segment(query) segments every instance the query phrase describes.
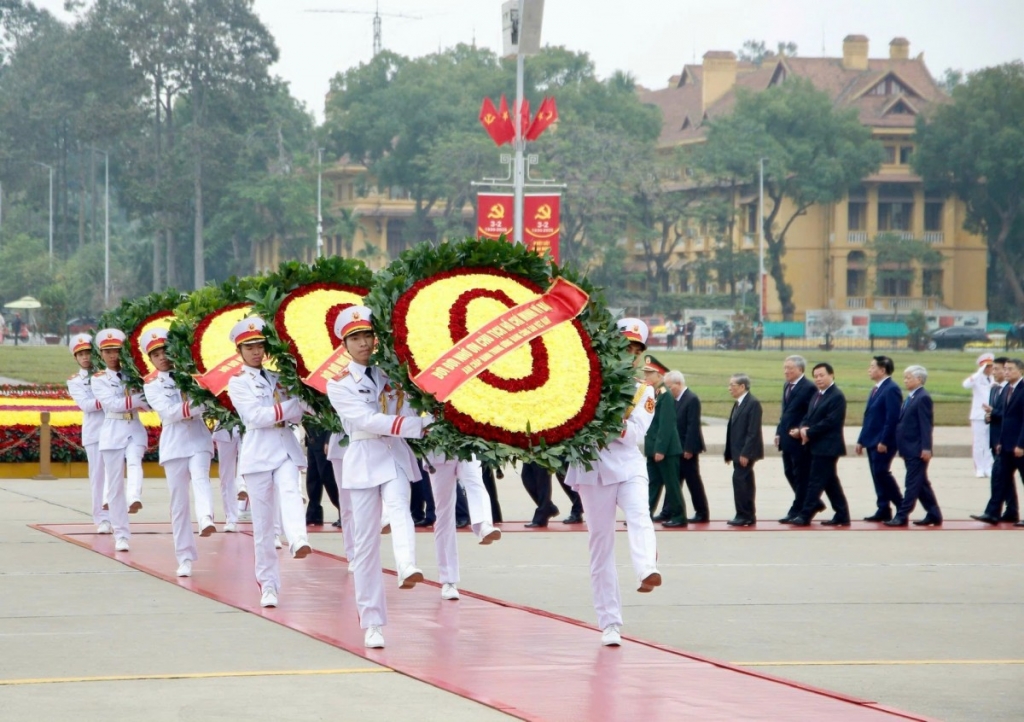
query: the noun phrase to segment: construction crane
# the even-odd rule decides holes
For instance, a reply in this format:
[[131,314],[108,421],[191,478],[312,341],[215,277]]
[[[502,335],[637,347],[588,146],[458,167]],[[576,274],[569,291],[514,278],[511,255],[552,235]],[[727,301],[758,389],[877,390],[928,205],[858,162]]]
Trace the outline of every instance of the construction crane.
[[382,16],[419,20],[423,17],[400,13],[381,13],[379,10],[379,2],[377,2],[375,11],[358,10],[348,9],[310,9],[305,12],[321,13],[373,14],[373,22],[373,56],[379,54],[382,48]]

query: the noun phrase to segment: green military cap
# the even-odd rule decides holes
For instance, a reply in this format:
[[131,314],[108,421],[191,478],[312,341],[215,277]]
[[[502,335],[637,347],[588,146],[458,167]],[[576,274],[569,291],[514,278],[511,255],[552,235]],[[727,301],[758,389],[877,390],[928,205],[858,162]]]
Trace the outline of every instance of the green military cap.
[[653,355],[647,354],[644,358],[644,371],[652,371],[661,374],[666,374],[669,370],[669,368],[656,359]]

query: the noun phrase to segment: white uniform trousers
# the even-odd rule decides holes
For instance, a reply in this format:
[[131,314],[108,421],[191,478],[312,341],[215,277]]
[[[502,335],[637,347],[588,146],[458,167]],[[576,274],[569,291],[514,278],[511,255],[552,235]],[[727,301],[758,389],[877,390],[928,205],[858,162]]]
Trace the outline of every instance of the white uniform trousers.
[[226,523],[237,523],[239,511],[239,503],[237,499],[237,491],[236,474],[239,444],[235,442],[214,441],[217,453],[220,491]]
[[434,464],[435,471],[429,474],[435,506],[434,540],[441,583],[456,583],[460,581],[455,519],[456,490],[457,482],[461,481],[466,491],[472,529],[479,539],[485,523],[490,526],[492,520],[490,500],[482,480],[482,467],[478,461],[461,462],[450,460]]
[[[108,505],[111,524],[116,538],[130,539],[128,511],[128,506],[131,501],[141,500],[142,474],[142,459],[145,453],[146,446],[132,444],[124,449],[105,450],[100,452],[104,469],[104,497]],[[127,491],[125,480],[127,466]]]
[[279,509],[284,532],[291,544],[291,550],[294,554],[297,541],[306,536],[305,513],[300,490],[300,470],[291,460],[286,460],[282,465],[273,471],[251,473],[243,475],[248,491],[251,506],[252,524],[255,552],[255,576],[262,592],[267,586],[279,592],[281,587],[279,564],[274,545],[274,537]]
[[388,622],[380,550],[381,531],[380,524],[382,505],[387,507],[391,525],[391,533],[396,567],[399,577],[411,566],[415,566],[415,532],[410,510],[410,482],[399,466],[397,478],[376,487],[350,490],[353,513],[354,550],[350,565],[353,570],[356,601],[362,629],[372,626],[383,626]]
[[993,461],[990,445],[989,425],[986,424],[984,420],[971,420],[971,424],[973,435],[973,459],[976,473],[991,476]]
[[86,452],[92,505],[92,515],[93,523],[97,526],[104,522],[109,522],[110,515],[108,511],[103,509],[104,499],[105,476],[103,460],[98,441],[84,447]]
[[354,540],[353,512],[351,490],[343,488],[341,483],[343,472],[343,459],[332,459],[331,462],[338,488],[340,511],[341,526],[345,551],[345,556],[351,567],[355,553]]
[[201,521],[204,516],[212,517],[213,513],[211,484],[209,475],[210,471],[211,453],[201,451],[190,458],[183,458],[166,461],[163,465],[170,497],[170,512],[176,559],[180,564],[185,561],[195,561],[198,557],[197,548],[193,533],[189,503],[189,488],[191,487],[194,499],[196,519]]
[[592,595],[599,628],[603,629],[612,624],[622,624],[620,593],[614,555],[616,506],[622,509],[626,518],[630,553],[638,584],[641,580],[656,569],[656,538],[648,507],[648,482],[642,476],[622,483],[609,485],[580,485],[578,489],[587,518],[589,541]]

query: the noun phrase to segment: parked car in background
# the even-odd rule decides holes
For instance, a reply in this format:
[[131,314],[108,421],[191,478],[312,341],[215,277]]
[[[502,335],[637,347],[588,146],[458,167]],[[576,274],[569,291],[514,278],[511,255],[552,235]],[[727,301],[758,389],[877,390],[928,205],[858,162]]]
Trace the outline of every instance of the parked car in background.
[[72,319],[67,322],[67,331],[68,335],[86,332],[93,333],[97,328],[97,322],[95,318],[89,317],[81,317]]
[[977,327],[953,326],[935,330],[929,333],[927,345],[928,350],[945,349],[954,349],[963,350],[967,344],[976,342],[989,343],[991,339],[983,329]]

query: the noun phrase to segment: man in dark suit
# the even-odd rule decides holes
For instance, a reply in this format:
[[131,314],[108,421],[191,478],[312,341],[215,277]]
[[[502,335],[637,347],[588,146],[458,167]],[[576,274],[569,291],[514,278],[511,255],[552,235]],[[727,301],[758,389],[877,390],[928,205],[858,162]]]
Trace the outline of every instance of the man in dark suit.
[[868,374],[874,384],[865,408],[861,432],[857,440],[856,453],[860,456],[866,448],[876,495],[877,510],[873,515],[865,517],[865,521],[884,522],[892,519],[893,509],[898,509],[902,499],[899,487],[890,469],[896,452],[895,432],[902,403],[902,394],[898,386],[891,378],[895,367],[892,359],[886,356],[875,356],[869,365]]
[[551,499],[552,486],[551,481],[551,471],[536,462],[527,462],[522,465],[521,478],[524,487],[536,506],[532,520],[524,526],[530,528],[540,528],[547,527],[549,519],[560,512]]
[[732,478],[736,513],[734,518],[728,521],[727,525],[744,527],[754,525],[756,520],[754,463],[764,457],[764,450],[761,425],[762,421],[762,408],[760,402],[750,392],[750,378],[744,374],[735,374],[730,378],[729,393],[736,401],[729,417],[724,457],[726,464],[733,463],[733,474]]
[[[985,421],[989,428],[989,444],[993,459],[990,486],[990,498],[983,513],[979,515],[970,515],[973,519],[994,525],[1002,521],[1013,523],[1020,520],[1018,502],[1015,486],[1011,483],[1006,485],[1006,479],[1002,471],[1002,457],[996,450],[999,446],[1004,408],[1002,395],[1005,384],[1005,364],[1010,360],[1006,357],[998,357],[993,360],[992,371],[992,384],[990,389],[988,402],[983,408],[986,414]],[[1004,502],[1006,506],[1005,514],[1003,510]]]
[[699,457],[706,449],[701,427],[701,402],[694,392],[687,388],[683,374],[678,371],[670,371],[665,377],[665,384],[675,402],[676,425],[683,452],[680,462],[680,472],[681,480],[689,489],[696,515],[688,520],[694,523],[707,523],[710,519],[708,503],[699,467]]
[[846,455],[844,432],[846,409],[846,398],[834,382],[834,370],[829,363],[819,363],[813,369],[813,377],[817,392],[810,402],[807,414],[800,424],[797,435],[808,446],[811,457],[811,463],[807,494],[800,514],[786,522],[796,526],[808,526],[817,510],[823,490],[833,509],[834,514],[832,519],[820,523],[825,526],[850,526],[850,511],[837,472],[838,458]]
[[682,448],[675,422],[676,416],[674,400],[664,385],[664,376],[670,370],[649,353],[644,358],[644,381],[654,388],[657,398],[653,412],[654,416],[645,436],[644,445],[649,478],[649,505],[652,515],[656,507],[662,486],[665,488],[665,513],[668,517],[661,525],[666,528],[685,527],[688,521],[680,484],[679,460],[682,454]]
[[898,452],[903,459],[906,467],[904,498],[893,519],[885,522],[886,526],[898,527],[907,526],[909,516],[919,499],[926,512],[925,518],[912,522],[918,526],[941,526],[943,518],[927,474],[927,467],[932,456],[934,415],[932,399],[924,387],[927,379],[927,370],[918,364],[907,368],[904,373],[904,385],[908,393],[902,407],[896,433]]
[[[1010,359],[1003,365],[1006,383],[1002,391],[1003,414],[999,445],[996,450],[1001,459],[1001,474],[1003,481],[1004,490],[1013,489],[1015,494],[1015,476],[1019,473],[1024,481],[1024,386],[1021,381],[1024,370],[1024,362],[1020,359]],[[1024,526],[1024,521],[1016,521],[1015,526]]]
[[[783,369],[786,381],[783,389],[780,419],[776,430],[775,443],[782,456],[785,476],[794,493],[794,499],[785,516],[779,520],[782,524],[799,515],[806,495],[810,466],[810,454],[808,449],[799,438],[790,434],[791,430],[798,429],[801,420],[806,416],[809,403],[815,393],[815,385],[805,377],[806,360],[797,354],[785,359]],[[818,511],[825,509],[822,503]]]

